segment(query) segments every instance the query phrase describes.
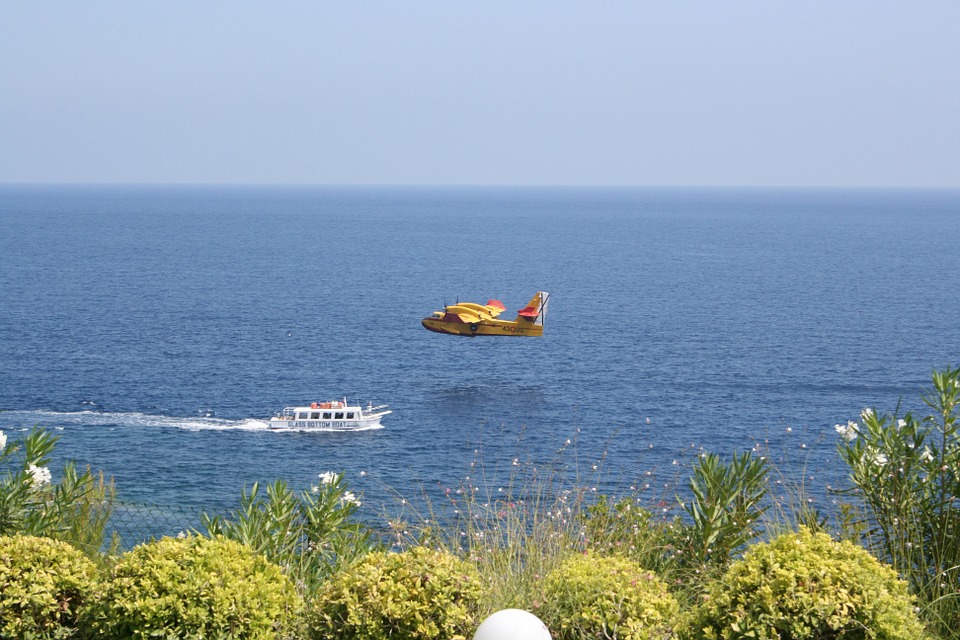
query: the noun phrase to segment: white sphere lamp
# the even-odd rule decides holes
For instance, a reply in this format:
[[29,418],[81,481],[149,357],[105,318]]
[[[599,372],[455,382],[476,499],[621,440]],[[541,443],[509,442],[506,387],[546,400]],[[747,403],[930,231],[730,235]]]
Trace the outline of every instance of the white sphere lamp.
[[529,612],[517,609],[505,609],[492,614],[481,623],[474,635],[473,640],[552,640],[549,631],[544,623],[536,616]]

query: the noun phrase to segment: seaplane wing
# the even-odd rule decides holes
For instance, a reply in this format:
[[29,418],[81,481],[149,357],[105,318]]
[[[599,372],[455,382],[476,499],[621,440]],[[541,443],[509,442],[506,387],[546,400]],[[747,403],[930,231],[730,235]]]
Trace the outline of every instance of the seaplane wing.
[[541,291],[536,293],[528,305],[520,310],[515,320],[503,320],[498,317],[506,308],[500,300],[491,299],[484,305],[476,303],[462,302],[444,307],[444,311],[437,311],[422,320],[422,324],[426,329],[440,333],[465,336],[488,335],[541,336],[543,331],[543,322],[546,315],[549,294]]
[[500,301],[491,299],[484,305],[466,302],[446,307],[444,311],[455,313],[461,315],[467,322],[469,317],[477,320],[492,319],[498,317],[505,309],[504,305]]

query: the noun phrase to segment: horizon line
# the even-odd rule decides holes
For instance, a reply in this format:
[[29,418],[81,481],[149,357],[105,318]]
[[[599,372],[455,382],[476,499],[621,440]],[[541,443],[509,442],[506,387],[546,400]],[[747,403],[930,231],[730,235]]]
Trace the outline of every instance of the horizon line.
[[814,184],[792,185],[755,185],[665,184],[661,185],[645,184],[532,183],[526,184],[506,183],[359,183],[261,182],[139,182],[21,181],[0,181],[0,187],[200,187],[242,187],[261,188],[284,187],[307,188],[335,188],[458,189],[555,189],[678,190],[682,189],[697,190],[931,190],[960,190],[960,185],[818,185]]

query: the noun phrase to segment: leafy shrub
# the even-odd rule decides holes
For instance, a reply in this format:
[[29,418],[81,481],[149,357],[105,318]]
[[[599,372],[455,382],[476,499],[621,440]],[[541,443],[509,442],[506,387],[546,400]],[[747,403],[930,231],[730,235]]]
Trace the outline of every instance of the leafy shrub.
[[767,493],[766,483],[767,467],[764,459],[751,456],[750,451],[739,454],[734,453],[730,462],[724,462],[717,454],[705,454],[699,457],[694,468],[694,474],[689,483],[692,499],[683,504],[692,522],[686,542],[693,560],[703,566],[709,565],[725,567],[736,550],[754,538],[758,532],[758,526],[765,509],[760,505]]
[[227,517],[202,515],[202,522],[210,536],[220,535],[251,547],[295,577],[303,590],[309,593],[342,566],[346,566],[375,547],[375,543],[366,526],[353,518],[361,503],[347,487],[342,474],[328,472],[319,475],[320,483],[309,491],[303,491],[297,494],[281,479],[267,486],[266,497],[260,496],[259,483],[254,483],[250,491],[243,490],[240,508]]
[[88,469],[80,474],[73,463],[66,464],[61,479],[55,483],[48,465],[58,438],[36,428],[17,442],[8,442],[6,435],[0,430],[0,488],[0,535],[26,534],[66,540],[95,558],[106,541],[106,527],[113,506],[114,490],[112,481],[105,481],[101,473],[98,478]]
[[96,569],[91,560],[67,543],[46,538],[31,536],[2,536],[0,540],[0,638],[66,638],[71,636],[76,627],[78,611],[94,588]]
[[840,437],[839,454],[849,468],[855,506],[863,507],[865,514],[862,520],[875,525],[865,535],[867,547],[890,564],[910,583],[918,597],[926,618],[936,625],[944,635],[954,635],[960,627],[960,600],[957,595],[960,548],[956,534],[960,527],[960,511],[956,507],[954,496],[960,495],[960,384],[960,369],[946,369],[932,374],[933,387],[922,399],[933,412],[921,418],[908,414],[901,417],[864,408],[859,421],[835,426]]
[[900,580],[892,569],[883,565],[862,548],[848,541],[836,542],[823,532],[815,534],[804,528],[797,533],[781,535],[770,543],[759,544],[749,549],[741,560],[733,563],[720,581],[713,584],[690,629],[690,636],[700,638],[733,638],[752,637],[758,640],[835,638],[893,640],[913,640],[924,636],[924,630],[916,616],[906,583]]
[[311,617],[312,637],[317,639],[376,640],[391,638],[443,639],[448,640],[463,639],[474,630],[481,591],[480,582],[474,567],[450,554],[421,547],[416,547],[401,553],[375,552],[369,554],[352,567],[338,573],[318,592]]
[[[600,495],[581,517],[585,536],[585,548],[600,555],[615,555],[625,557],[638,562],[643,568],[651,570],[662,576],[675,573],[678,565],[675,553],[676,538],[688,532],[678,517],[672,520],[655,518],[651,512],[637,505],[635,499],[624,498],[614,501],[606,496]],[[680,535],[673,532],[680,529]]]
[[216,638],[253,638],[262,639],[279,637],[299,619],[301,603],[292,582],[281,570],[248,547],[227,539],[191,536],[184,538],[166,538],[141,545],[121,556],[103,593],[87,615],[89,625],[98,636],[109,638],[146,638],[155,636],[185,639]]
[[617,556],[602,557],[587,555],[571,556],[545,578],[543,601],[535,610],[557,640],[571,640],[605,638],[610,639],[643,640],[674,637],[673,626],[679,612],[679,605],[660,578],[628,559]]

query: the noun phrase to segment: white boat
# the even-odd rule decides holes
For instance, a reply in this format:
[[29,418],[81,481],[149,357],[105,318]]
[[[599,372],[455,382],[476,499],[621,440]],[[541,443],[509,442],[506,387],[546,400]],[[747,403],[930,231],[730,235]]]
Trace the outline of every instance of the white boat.
[[373,406],[370,402],[366,408],[356,405],[350,405],[345,397],[342,401],[314,402],[307,406],[287,407],[270,419],[269,426],[273,429],[308,431],[354,431],[381,428],[380,419],[391,412],[386,405]]

